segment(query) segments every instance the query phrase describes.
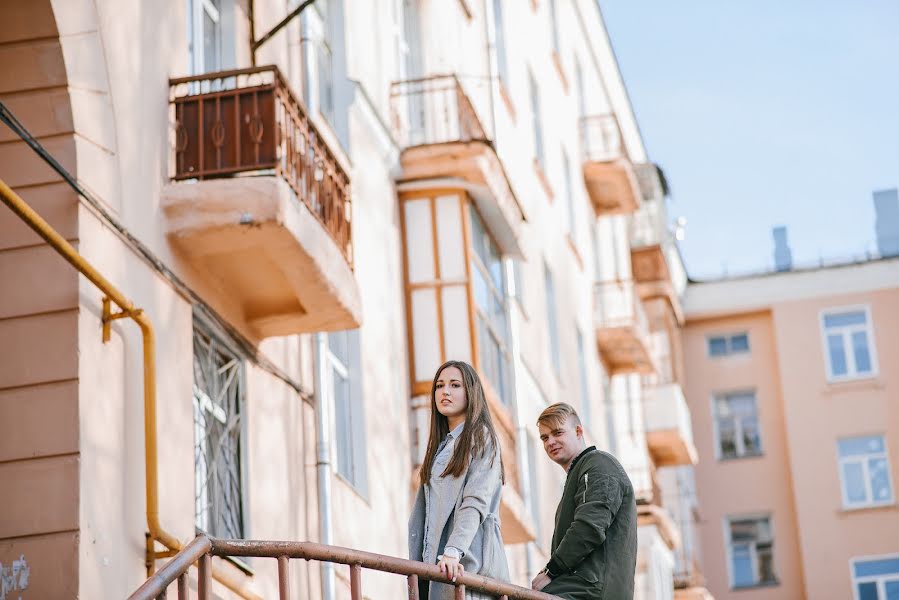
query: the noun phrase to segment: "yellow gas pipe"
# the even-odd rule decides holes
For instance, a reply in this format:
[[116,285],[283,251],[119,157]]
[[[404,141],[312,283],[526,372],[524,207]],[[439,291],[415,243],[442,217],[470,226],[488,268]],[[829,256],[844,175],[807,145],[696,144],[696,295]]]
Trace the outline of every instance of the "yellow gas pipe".
[[[156,406],[155,341],[154,331],[150,319],[78,253],[73,246],[54,229],[0,178],[0,196],[6,205],[15,213],[67,261],[106,295],[103,299],[103,342],[109,341],[111,320],[129,317],[140,327],[143,341],[145,465],[147,520],[149,534],[147,540],[147,572],[152,573],[155,559],[172,556],[184,546],[180,541],[162,528],[159,521],[158,500],[158,480]],[[242,597],[251,600],[260,597],[246,587],[244,582],[237,581],[227,572],[214,567],[213,574],[214,578]],[[155,544],[157,540],[168,548],[167,552],[155,552]],[[115,303],[121,310],[117,313],[112,313],[110,301]]]

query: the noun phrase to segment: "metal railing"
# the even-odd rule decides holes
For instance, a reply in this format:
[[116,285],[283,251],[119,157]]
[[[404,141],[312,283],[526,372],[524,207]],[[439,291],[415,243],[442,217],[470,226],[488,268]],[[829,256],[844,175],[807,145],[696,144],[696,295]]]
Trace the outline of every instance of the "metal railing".
[[170,98],[175,126],[174,145],[174,180],[203,180],[272,170],[286,181],[298,198],[320,221],[340,248],[348,263],[352,266],[351,231],[351,202],[348,174],[308,116],[304,107],[295,97],[276,66],[260,67],[212,73],[170,80]]
[[617,118],[612,112],[604,114],[581,117],[580,129],[585,162],[606,162],[629,158]]
[[258,557],[275,559],[277,563],[279,598],[283,600],[290,596],[289,559],[299,559],[332,562],[346,565],[349,571],[350,593],[352,600],[362,600],[362,569],[376,570],[406,576],[408,599],[419,600],[419,579],[441,582],[454,586],[456,600],[464,600],[466,589],[494,596],[503,600],[559,600],[558,597],[477,575],[465,573],[454,582],[446,578],[435,565],[351,549],[308,542],[233,540],[214,539],[200,534],[130,596],[128,600],[150,600],[166,598],[168,586],[177,580],[178,600],[186,600],[189,596],[187,571],[196,562],[198,566],[197,598],[201,600],[211,599],[211,557]]
[[[400,146],[404,148],[425,145],[476,141],[489,142],[491,138],[488,130],[478,115],[471,97],[456,75],[450,74],[394,82],[391,86],[391,117],[393,132]],[[489,94],[489,88],[484,81],[484,92]]]
[[643,307],[636,293],[634,282],[631,280],[595,281],[594,288],[595,312],[597,325],[603,328],[629,327],[634,329],[636,334],[643,339],[647,339],[649,332],[648,320]]

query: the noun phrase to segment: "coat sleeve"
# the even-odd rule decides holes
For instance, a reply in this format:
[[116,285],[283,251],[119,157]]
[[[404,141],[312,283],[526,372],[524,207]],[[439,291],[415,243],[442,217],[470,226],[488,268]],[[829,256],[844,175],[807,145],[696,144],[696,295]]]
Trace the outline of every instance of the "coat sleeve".
[[567,573],[576,568],[588,554],[605,541],[608,528],[615,517],[622,503],[624,494],[623,485],[619,478],[604,472],[598,464],[592,464],[579,476],[575,493],[575,509],[572,523],[561,539],[547,566],[552,575]]
[[416,495],[409,521],[408,528],[408,535],[409,557],[411,560],[422,561],[423,546],[423,542],[422,538],[424,529],[425,508],[424,491],[423,486],[420,486]]
[[457,548],[464,554],[468,553],[470,545],[480,525],[488,515],[492,499],[502,484],[501,477],[501,463],[498,451],[490,444],[484,452],[471,460],[461,499],[455,510],[454,527],[445,545]]

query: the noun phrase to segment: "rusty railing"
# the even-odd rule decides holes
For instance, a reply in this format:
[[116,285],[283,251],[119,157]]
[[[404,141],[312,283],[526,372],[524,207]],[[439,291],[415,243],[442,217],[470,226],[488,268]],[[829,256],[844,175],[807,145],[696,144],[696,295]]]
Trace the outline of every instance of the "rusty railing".
[[320,221],[338,245],[352,267],[351,204],[348,174],[309,118],[304,107],[295,97],[276,66],[266,66],[212,73],[170,80],[170,99],[175,127],[174,144],[174,180],[202,180],[271,171],[283,178],[297,196]]
[[475,141],[490,142],[491,137],[478,115],[469,92],[479,93],[485,97],[489,92],[489,86],[486,81],[474,81],[465,88],[456,75],[450,74],[394,82],[391,86],[391,117],[393,132],[401,147],[405,148],[424,145]]
[[189,596],[187,572],[193,563],[198,563],[198,600],[208,600],[211,596],[211,557],[259,557],[277,559],[279,599],[283,600],[289,597],[290,584],[288,567],[290,558],[331,562],[348,565],[351,600],[362,600],[362,568],[392,573],[406,577],[408,599],[419,600],[419,579],[444,582],[455,587],[455,599],[464,600],[466,589],[492,595],[503,600],[559,600],[558,597],[477,575],[463,574],[454,583],[441,574],[438,566],[363,551],[308,542],[291,542],[236,540],[222,540],[200,535],[160,569],[130,596],[128,600],[150,600],[166,598],[168,586],[177,580],[178,600],[186,600]]
[[629,158],[617,118],[612,112],[604,114],[581,117],[580,129],[585,162],[606,162]]

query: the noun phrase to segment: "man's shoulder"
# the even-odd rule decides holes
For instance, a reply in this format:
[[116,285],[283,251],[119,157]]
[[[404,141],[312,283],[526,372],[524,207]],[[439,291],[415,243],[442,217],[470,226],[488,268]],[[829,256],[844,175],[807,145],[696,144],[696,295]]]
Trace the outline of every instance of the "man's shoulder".
[[594,471],[604,475],[610,475],[622,480],[623,483],[631,483],[624,468],[615,456],[607,452],[597,449],[585,455],[579,466],[585,471]]

